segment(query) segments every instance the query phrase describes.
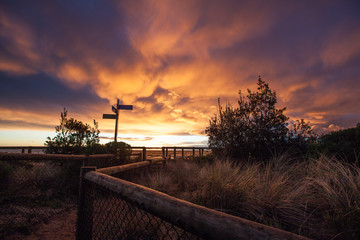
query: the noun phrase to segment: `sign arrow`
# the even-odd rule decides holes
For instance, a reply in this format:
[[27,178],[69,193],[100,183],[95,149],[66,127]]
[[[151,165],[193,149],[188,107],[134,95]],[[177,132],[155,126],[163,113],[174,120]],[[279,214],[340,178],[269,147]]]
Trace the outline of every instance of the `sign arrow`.
[[103,119],[117,119],[117,115],[115,114],[103,114]]
[[133,105],[117,105],[117,109],[118,109],[121,110],[119,109],[124,110],[133,110]]

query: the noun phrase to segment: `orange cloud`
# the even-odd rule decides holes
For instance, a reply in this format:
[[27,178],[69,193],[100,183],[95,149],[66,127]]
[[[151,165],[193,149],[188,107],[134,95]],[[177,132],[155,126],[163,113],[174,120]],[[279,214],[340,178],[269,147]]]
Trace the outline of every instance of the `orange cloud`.
[[[288,3],[284,1],[228,1],[220,3],[215,1],[128,1],[97,3],[93,6],[85,5],[75,13],[68,4],[59,6],[46,3],[30,8],[28,13],[9,4],[0,13],[0,44],[0,72],[7,76],[21,75],[33,80],[41,78],[36,87],[47,93],[41,86],[53,89],[47,98],[51,98],[60,88],[65,93],[56,95],[49,103],[37,94],[16,93],[17,84],[12,84],[8,91],[13,91],[20,98],[26,95],[24,102],[32,102],[27,111],[21,104],[2,104],[3,121],[32,122],[39,125],[43,119],[52,124],[56,124],[59,112],[65,104],[74,105],[75,116],[89,123],[94,118],[100,121],[100,129],[105,132],[112,132],[114,121],[101,119],[102,113],[111,113],[111,106],[119,97],[123,104],[134,104],[134,110],[120,113],[120,130],[124,133],[164,135],[177,133],[202,135],[210,117],[216,113],[217,98],[221,97],[223,105],[228,101],[235,106],[239,90],[246,94],[247,87],[255,91],[257,76],[261,75],[278,94],[279,106],[288,107],[287,112],[292,119],[304,118],[325,129],[332,124],[339,126],[352,124],[360,113],[353,103],[360,100],[357,93],[360,89],[358,64],[360,54],[358,16],[341,4],[312,4],[310,9],[308,3]],[[66,11],[66,17],[59,13],[58,7]],[[17,82],[29,87],[23,78]],[[32,111],[35,118],[29,121]],[[343,10],[346,14],[340,14],[339,8]],[[50,107],[57,110],[43,110]]]
[[349,32],[345,32],[342,25],[336,27],[334,31],[329,35],[322,53],[322,60],[326,66],[336,66],[344,64],[353,58],[357,57],[357,55],[360,51],[360,29],[354,29]]

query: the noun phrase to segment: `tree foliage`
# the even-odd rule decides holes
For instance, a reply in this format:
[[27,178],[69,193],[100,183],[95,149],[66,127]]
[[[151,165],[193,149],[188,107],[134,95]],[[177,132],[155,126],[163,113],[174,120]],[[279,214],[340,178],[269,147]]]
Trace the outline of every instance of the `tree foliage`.
[[298,121],[293,124],[293,128],[289,131],[287,122],[289,118],[284,114],[285,108],[276,108],[277,99],[276,92],[271,90],[268,84],[259,77],[257,91],[247,90],[248,95],[244,96],[240,90],[239,93],[238,108],[233,108],[230,104],[226,104],[225,108],[221,107],[220,98],[218,102],[219,108],[219,113],[210,119],[209,125],[205,131],[209,138],[209,144],[215,154],[239,159],[244,158],[264,159],[268,158],[275,152],[283,150],[290,145],[296,143],[300,146],[310,141],[314,135],[309,124],[304,122],[304,120]]
[[350,162],[356,162],[360,164],[359,160],[360,158],[360,122],[355,127],[332,132],[324,135],[320,137],[318,146],[318,150],[324,153],[334,155],[338,158]]
[[88,124],[82,122],[73,118],[68,118],[68,113],[65,107],[63,112],[61,112],[60,125],[55,127],[57,135],[53,138],[48,137],[45,143],[48,147],[46,151],[48,153],[75,154],[79,154],[83,151],[85,147],[91,147],[91,146],[99,143],[99,135],[98,124],[94,119],[94,126],[92,127]]

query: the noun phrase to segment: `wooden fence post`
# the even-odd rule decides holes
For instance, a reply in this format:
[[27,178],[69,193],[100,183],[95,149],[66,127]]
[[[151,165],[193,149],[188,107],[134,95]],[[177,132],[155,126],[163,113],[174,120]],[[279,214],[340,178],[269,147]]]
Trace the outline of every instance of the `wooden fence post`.
[[165,149],[166,148],[162,147],[162,158],[165,159],[166,158],[165,153]]
[[[92,237],[92,228],[93,222],[92,215],[93,213],[91,212],[89,215],[91,219],[89,222],[86,222],[86,226],[84,226],[85,224],[84,208],[85,198],[85,192],[84,177],[86,173],[92,171],[96,171],[96,167],[94,166],[89,166],[87,167],[81,167],[80,172],[80,177],[79,194],[78,207],[77,214],[76,235],[76,240],[89,239],[93,238]],[[93,211],[92,207],[88,207],[87,210],[92,209],[90,210]]]
[[168,153],[168,148],[167,146],[165,151],[166,151],[165,155],[166,153],[166,158],[167,158],[169,154]]
[[181,148],[182,152],[182,160],[184,160],[184,148]]
[[146,156],[147,158],[146,153],[146,147],[143,147],[143,154],[142,158],[143,156],[143,161],[146,161]]
[[192,157],[194,161],[195,158],[195,147],[193,147],[192,150]]
[[174,147],[174,160],[176,160],[176,147]]

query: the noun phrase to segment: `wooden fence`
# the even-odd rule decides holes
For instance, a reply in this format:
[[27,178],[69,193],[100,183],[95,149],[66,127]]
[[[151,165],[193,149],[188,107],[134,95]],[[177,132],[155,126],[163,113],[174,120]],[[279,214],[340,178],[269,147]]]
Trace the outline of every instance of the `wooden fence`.
[[[138,238],[144,239],[144,236],[163,239],[180,239],[188,233],[194,235],[198,239],[279,239],[304,240],[308,238],[288,232],[214,210],[172,197],[166,194],[117,178],[107,175],[152,165],[149,161],[104,169],[97,169],[93,167],[83,167],[81,177],[79,212],[77,226],[77,240],[86,239],[127,239],[129,232],[136,233]],[[142,231],[149,233],[154,235],[143,235]],[[149,226],[157,228],[157,230],[149,229]],[[185,232],[180,232],[174,228],[179,228]],[[139,215],[145,216],[139,219]],[[101,223],[96,219],[102,219]],[[170,223],[170,227],[164,225]],[[122,218],[117,216],[127,216]]]
[[40,150],[44,150],[48,147],[42,146],[0,146],[0,150],[21,150],[22,153],[28,152],[26,153],[32,153],[32,151],[36,149]]
[[[201,157],[212,151],[211,149],[206,147],[181,147],[177,146],[167,147],[139,147],[133,146],[135,147],[131,147],[134,155],[140,155],[140,159],[143,161],[146,161],[148,155],[159,157],[160,155],[162,158],[183,159],[189,157],[193,159],[196,157]],[[0,150],[21,150],[21,153],[26,154],[24,153],[33,154],[33,150],[44,150],[48,148],[44,146],[0,146]],[[86,155],[76,155],[76,157],[67,157],[70,158],[86,158]],[[51,154],[47,154],[47,156],[51,156]],[[4,156],[5,154],[0,153],[1,154]],[[59,155],[58,153],[53,155]],[[21,157],[25,158],[25,155]],[[63,156],[69,156],[68,154]],[[31,156],[34,157],[34,155]]]

